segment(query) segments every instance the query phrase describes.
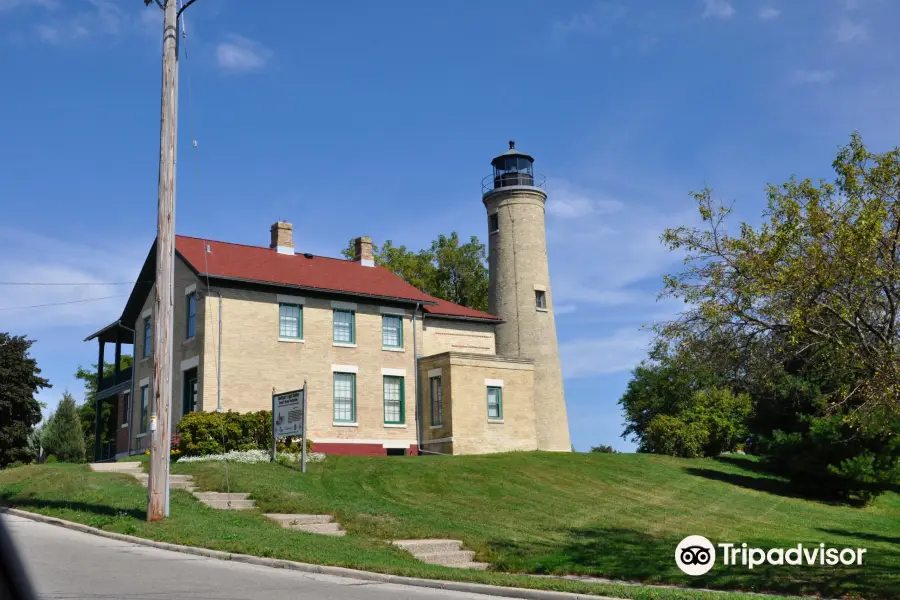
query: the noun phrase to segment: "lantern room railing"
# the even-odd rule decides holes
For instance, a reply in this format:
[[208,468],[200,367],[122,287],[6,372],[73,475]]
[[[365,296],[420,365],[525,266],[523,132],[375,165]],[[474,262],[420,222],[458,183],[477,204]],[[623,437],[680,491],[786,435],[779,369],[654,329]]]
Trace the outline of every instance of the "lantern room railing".
[[507,172],[494,175],[494,173],[485,177],[482,181],[482,192],[485,194],[500,189],[512,187],[535,187],[546,190],[546,177],[539,173],[532,174],[524,172]]

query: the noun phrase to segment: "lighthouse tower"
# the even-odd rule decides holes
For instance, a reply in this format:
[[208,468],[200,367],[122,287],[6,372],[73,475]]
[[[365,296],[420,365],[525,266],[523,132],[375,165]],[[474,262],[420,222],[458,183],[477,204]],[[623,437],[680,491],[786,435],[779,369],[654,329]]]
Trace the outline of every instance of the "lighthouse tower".
[[533,168],[533,157],[516,149],[514,141],[509,141],[509,150],[492,160],[493,173],[483,181],[483,202],[488,214],[489,282],[489,312],[502,318],[504,322],[496,327],[497,355],[527,358],[534,361],[534,396],[537,431],[538,449],[552,451],[571,451],[571,445],[555,324],[546,245],[545,208],[547,197],[542,179],[536,178]]

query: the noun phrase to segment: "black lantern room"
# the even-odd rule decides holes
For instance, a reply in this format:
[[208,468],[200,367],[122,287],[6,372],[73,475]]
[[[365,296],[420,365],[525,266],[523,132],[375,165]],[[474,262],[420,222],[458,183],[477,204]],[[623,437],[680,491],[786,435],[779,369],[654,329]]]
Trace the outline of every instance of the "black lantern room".
[[509,140],[509,150],[492,160],[494,184],[494,189],[515,186],[534,186],[533,157],[515,149],[515,140]]

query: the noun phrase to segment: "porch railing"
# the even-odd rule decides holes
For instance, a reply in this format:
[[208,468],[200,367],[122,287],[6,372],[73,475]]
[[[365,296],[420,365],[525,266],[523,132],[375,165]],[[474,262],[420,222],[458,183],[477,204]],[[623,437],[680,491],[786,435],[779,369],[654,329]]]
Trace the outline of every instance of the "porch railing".
[[133,368],[129,367],[124,369],[120,370],[118,374],[113,374],[102,378],[98,390],[101,391],[131,380]]

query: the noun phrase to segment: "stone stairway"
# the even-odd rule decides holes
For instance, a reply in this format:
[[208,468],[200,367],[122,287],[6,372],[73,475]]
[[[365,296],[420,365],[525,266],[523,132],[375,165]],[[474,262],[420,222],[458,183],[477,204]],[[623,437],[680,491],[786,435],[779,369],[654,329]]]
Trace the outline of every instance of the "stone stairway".
[[193,494],[200,502],[213,509],[226,510],[248,510],[256,508],[255,500],[249,500],[249,493],[233,493],[209,492],[193,492]]
[[489,563],[473,561],[475,553],[469,550],[462,550],[462,541],[456,540],[432,539],[423,539],[421,540],[396,540],[391,543],[408,551],[417,559],[426,563],[451,567],[484,570],[490,567]]
[[[149,474],[142,471],[142,463],[138,462],[117,462],[113,463],[92,463],[90,466],[91,470],[98,472],[110,472],[127,474],[133,476],[141,483],[143,487],[147,487],[148,483]],[[193,493],[196,489],[191,475],[169,474],[169,483],[170,489],[181,489]]]
[[99,472],[110,472],[130,474],[136,476],[142,473],[142,462],[109,462],[107,463],[90,463],[89,466],[92,471]]
[[[192,476],[187,475],[169,474],[169,485],[170,489],[181,489],[189,492],[193,492],[197,489],[194,484]],[[147,487],[149,475],[146,473],[140,473],[134,475],[142,485],[143,487]]]
[[346,531],[335,521],[331,515],[285,514],[266,513],[265,517],[279,524],[285,528],[323,535],[342,536],[346,535]]

